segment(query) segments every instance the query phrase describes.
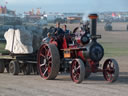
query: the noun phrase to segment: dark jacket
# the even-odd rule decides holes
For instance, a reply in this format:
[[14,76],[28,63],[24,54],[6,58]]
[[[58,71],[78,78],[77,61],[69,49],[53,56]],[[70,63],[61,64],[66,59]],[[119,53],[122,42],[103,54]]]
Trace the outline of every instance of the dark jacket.
[[60,28],[55,28],[55,32],[58,32],[56,34],[57,36],[64,35],[64,31]]

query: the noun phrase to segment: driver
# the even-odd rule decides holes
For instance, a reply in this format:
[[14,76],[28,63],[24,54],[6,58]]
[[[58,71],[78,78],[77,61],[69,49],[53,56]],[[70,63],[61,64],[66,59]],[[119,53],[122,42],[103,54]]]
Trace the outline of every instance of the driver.
[[57,46],[60,53],[60,58],[64,57],[63,56],[63,51],[62,53],[60,49],[62,48],[63,42],[64,32],[60,27],[60,22],[58,22],[57,21],[55,30],[54,34],[56,38],[57,44],[59,46]]
[[64,35],[64,31],[60,28],[60,22],[57,22],[56,24],[55,33],[54,31],[55,36],[63,36]]
[[58,45],[58,49],[61,49],[62,47],[63,39],[64,35],[64,31],[60,28],[60,22],[58,22],[57,21],[55,30],[54,34],[56,38]]

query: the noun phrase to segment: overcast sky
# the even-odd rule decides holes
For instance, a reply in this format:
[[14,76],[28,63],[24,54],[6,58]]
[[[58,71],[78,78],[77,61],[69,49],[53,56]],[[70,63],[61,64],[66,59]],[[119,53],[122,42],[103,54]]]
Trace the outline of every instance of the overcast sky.
[[128,0],[0,0],[0,6],[1,4],[4,5],[8,5],[6,6],[10,9],[16,10],[16,12],[21,12],[19,13],[30,10],[33,8],[33,9],[40,8],[41,8],[41,11],[52,12],[85,12],[83,13],[90,12],[95,12],[112,11],[128,11]]

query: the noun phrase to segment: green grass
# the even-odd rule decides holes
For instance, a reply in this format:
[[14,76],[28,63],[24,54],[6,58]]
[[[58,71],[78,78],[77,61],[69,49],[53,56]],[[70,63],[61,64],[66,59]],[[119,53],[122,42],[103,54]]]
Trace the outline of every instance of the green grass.
[[0,42],[0,53],[5,53],[9,52],[5,50],[5,44],[7,43],[3,42]]
[[[119,43],[105,42],[100,42],[100,43],[103,47],[104,49],[104,53],[106,54],[103,54],[107,57],[110,56],[108,57],[112,57],[115,56],[113,57],[118,56],[128,56],[128,45],[125,44],[127,43]],[[5,50],[5,43],[4,42],[0,42],[0,53],[6,53],[9,52]]]
[[101,42],[101,43],[104,48],[104,52],[106,57],[111,56],[128,56],[128,45],[125,44],[127,43],[117,43],[105,42]]

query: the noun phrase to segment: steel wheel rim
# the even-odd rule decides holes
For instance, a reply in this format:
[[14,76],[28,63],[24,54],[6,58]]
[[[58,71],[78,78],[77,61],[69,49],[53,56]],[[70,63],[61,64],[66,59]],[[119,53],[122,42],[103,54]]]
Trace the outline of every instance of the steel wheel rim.
[[40,73],[41,76],[45,79],[47,79],[49,76],[51,71],[52,63],[52,59],[51,52],[48,46],[46,45],[42,45],[42,46],[39,53],[38,65]]
[[104,76],[106,80],[112,82],[114,79],[115,72],[115,68],[113,62],[111,60],[107,60],[109,61],[105,62],[104,71]]
[[80,65],[78,61],[76,60],[75,59],[72,63],[71,70],[71,77],[74,82],[78,82],[80,77]]

